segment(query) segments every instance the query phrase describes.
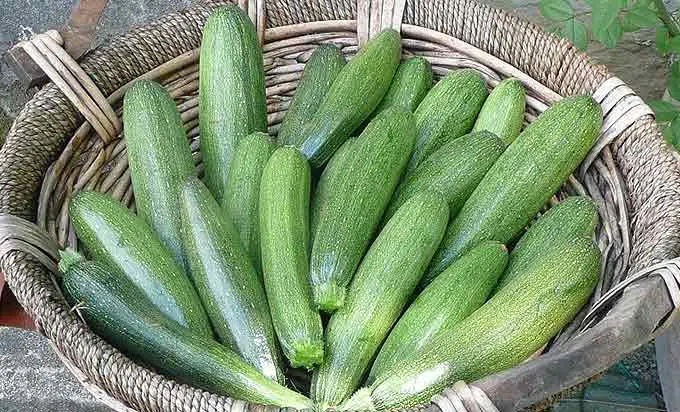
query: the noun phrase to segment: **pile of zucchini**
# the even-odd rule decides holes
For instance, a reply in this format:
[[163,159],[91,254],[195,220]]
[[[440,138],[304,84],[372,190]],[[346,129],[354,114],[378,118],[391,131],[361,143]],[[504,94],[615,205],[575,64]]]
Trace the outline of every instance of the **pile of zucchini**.
[[[520,363],[545,346],[585,304],[598,280],[600,253],[592,241],[598,214],[593,202],[583,197],[568,198],[534,220],[586,155],[602,127],[602,109],[588,96],[564,98],[523,130],[526,94],[519,80],[504,80],[489,95],[484,80],[475,70],[454,70],[434,85],[431,65],[420,56],[402,62],[400,34],[388,29],[367,43],[349,63],[335,45],[321,44],[311,56],[277,137],[268,135],[263,54],[251,21],[236,5],[217,9],[206,22],[200,58],[200,147],[205,174],[199,181],[187,136],[174,101],[157,82],[139,80],[124,98],[124,126],[137,215],[104,193],[79,192],[69,204],[71,220],[88,260],[71,250],[62,252],[63,291],[94,331],[129,356],[178,381],[251,402],[302,409],[331,407],[349,410],[374,410],[418,406],[458,380],[472,381]],[[298,391],[287,377],[293,374],[311,377],[311,388]]]

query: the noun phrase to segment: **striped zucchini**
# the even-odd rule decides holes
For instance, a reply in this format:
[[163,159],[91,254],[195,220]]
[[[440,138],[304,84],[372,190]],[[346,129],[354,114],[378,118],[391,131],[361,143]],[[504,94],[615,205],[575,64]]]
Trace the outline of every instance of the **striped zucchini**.
[[84,262],[76,255],[62,254],[63,258],[60,265],[65,274],[63,278],[63,291],[70,304],[77,307],[91,329],[126,354],[145,363],[162,373],[183,383],[199,387],[214,393],[225,395],[255,403],[302,409],[312,409],[312,403],[308,398],[270,380],[241,359],[237,354],[214,341],[180,326],[158,310],[137,287],[114,270],[98,262]]
[[263,173],[260,195],[260,219],[264,284],[275,330],[284,353],[290,361],[292,366],[311,368],[323,361],[323,332],[320,315],[314,306],[309,278],[309,210],[311,175],[310,168],[305,158],[293,147],[283,147],[276,150],[268,161]]
[[406,408],[426,403],[445,388],[459,380],[471,382],[488,375],[514,366],[525,360],[544,345],[567,324],[587,301],[597,282],[601,254],[590,239],[581,238],[560,249],[553,249],[548,253],[539,256],[540,261],[533,264],[480,308],[449,331],[442,333],[414,359],[384,371],[369,388],[360,390],[344,407],[349,410],[364,410]]
[[464,69],[452,72],[438,82],[426,96],[415,111],[416,124],[418,131],[415,150],[407,167],[407,174],[414,170],[422,161],[448,141],[463,136],[471,131],[478,114],[488,94],[483,78],[475,71],[471,69]]
[[241,243],[229,216],[225,215],[204,184],[193,176],[184,184],[181,200],[181,212],[183,224],[183,236],[187,251],[194,283],[220,340],[241,355],[245,360],[271,379],[283,383],[284,379],[280,368],[278,350],[268,305],[263,285]]
[[350,396],[360,383],[378,349],[406,305],[443,235],[448,219],[448,207],[444,199],[438,193],[425,191],[418,194],[405,203],[388,223],[372,245],[362,262],[351,285],[346,305],[333,314],[327,328],[325,355],[324,362],[314,373],[312,384],[312,398],[323,407],[337,406]]
[[267,132],[265,87],[262,50],[253,24],[247,15],[235,3],[218,8],[209,16],[204,28],[201,46],[199,94],[200,102],[199,122],[201,134],[200,145],[205,171],[205,182],[216,199],[221,202],[226,188],[232,159],[238,144],[242,138],[255,131]]
[[315,302],[320,309],[331,312],[343,306],[346,287],[349,283],[371,240],[403,171],[414,144],[415,130],[412,114],[401,107],[392,107],[373,120],[352,145],[350,155],[342,161],[342,168],[327,187],[328,193],[326,201],[318,211],[310,262],[310,273]]
[[457,260],[425,289],[410,306],[390,333],[374,362],[366,384],[370,386],[376,377],[417,356],[428,344],[437,339],[436,335],[448,331],[484,304],[503,272],[508,262],[508,253],[505,246],[495,241],[487,241],[481,243]]
[[261,274],[260,243],[259,218],[258,210],[261,179],[264,168],[275,147],[269,135],[261,132],[256,132],[247,136],[239,143],[233,158],[222,203],[222,207],[231,218],[236,229],[240,236],[241,242],[249,256],[257,272]]
[[514,238],[539,211],[585,157],[597,137],[602,125],[602,109],[590,96],[577,96],[563,99],[547,110],[522,133],[499,158],[480,183],[454,220],[450,224],[439,251],[433,260],[428,271],[427,279],[432,279],[468,249],[483,240],[496,240],[500,242],[507,242]]
[[387,29],[367,43],[351,61],[347,63],[337,76],[309,125],[302,130],[300,150],[309,160],[311,166],[316,169],[320,168],[330,159],[333,154],[371,114],[378,105],[389,88],[401,57],[401,38],[395,30]]
[[582,237],[592,238],[598,222],[598,213],[596,205],[589,199],[584,197],[570,197],[552,208],[527,230],[514,247],[510,256],[510,263],[507,270],[499,282],[497,290],[501,289],[526,270],[527,266],[532,265],[538,255],[545,253],[548,248],[562,248],[564,244]]
[[302,129],[310,122],[337,76],[345,65],[346,62],[341,50],[333,44],[321,44],[312,54],[305,66],[302,78],[298,85],[290,105],[287,111],[278,134],[278,142],[283,145],[301,145]]
[[188,177],[196,174],[190,148],[180,115],[174,102],[162,86],[150,80],[138,80],[125,94],[123,112],[125,135],[131,179],[134,190],[137,213],[150,225],[170,251],[183,270],[189,270],[181,238],[181,225],[179,213],[179,196],[183,183]]
[[455,216],[487,172],[505,149],[506,145],[497,137],[489,132],[484,131],[472,133],[447,143],[427,158],[399,186],[383,220],[387,221],[403,203],[415,194],[423,190],[433,190],[442,193],[449,204],[451,216]]
[[495,134],[504,141],[508,145],[512,143],[520,133],[524,120],[524,116],[526,101],[526,92],[520,81],[515,79],[506,79],[497,85],[487,99],[481,110],[472,131],[486,130]]
[[171,319],[199,334],[211,338],[213,334],[208,318],[190,279],[174,259],[170,251],[160,240],[145,221],[132,213],[120,203],[108,195],[97,192],[78,192],[69,204],[69,214],[75,231],[90,258],[98,260],[107,266],[116,269],[141,290],[154,306]]

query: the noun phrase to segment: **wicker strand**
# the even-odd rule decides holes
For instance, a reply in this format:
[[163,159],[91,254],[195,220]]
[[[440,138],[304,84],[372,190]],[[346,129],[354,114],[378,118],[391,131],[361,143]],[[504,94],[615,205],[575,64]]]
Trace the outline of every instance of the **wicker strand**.
[[54,274],[59,273],[55,262],[58,261],[58,247],[52,238],[48,236],[44,230],[32,222],[9,214],[0,214],[0,256],[3,256],[9,252],[19,250],[27,253],[35,257],[47,268]]
[[357,9],[357,36],[359,46],[363,46],[367,41],[386,29],[391,28],[397,31],[401,31],[401,27],[406,0],[358,0]]
[[442,394],[434,396],[431,402],[438,406],[442,412],[500,412],[487,395],[480,389],[473,385],[469,385],[462,381],[458,381],[452,386],[444,390]]

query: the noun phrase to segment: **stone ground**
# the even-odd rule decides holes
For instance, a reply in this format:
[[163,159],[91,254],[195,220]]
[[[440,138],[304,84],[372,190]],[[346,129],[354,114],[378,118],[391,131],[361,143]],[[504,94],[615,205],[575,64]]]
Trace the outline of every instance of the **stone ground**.
[[[91,412],[109,410],[86,393],[59,361],[42,337],[34,333],[8,328],[0,328],[0,412],[10,412],[31,410],[38,412],[56,411]],[[609,66],[611,70],[628,83],[645,99],[659,99],[663,94],[668,66],[666,61],[655,53],[653,30],[634,34],[627,34],[623,42],[613,51],[592,43],[588,51],[594,61]],[[0,53],[4,53],[10,46],[34,32],[40,32],[57,27],[64,22],[69,12],[73,0],[1,0],[0,5]],[[129,27],[151,21],[157,16],[188,5],[190,0],[169,1],[165,0],[112,0],[100,24],[98,41],[124,31]],[[0,139],[4,137],[13,119],[31,96],[23,90],[3,60],[0,64]],[[659,392],[652,346],[648,345],[624,362],[626,368],[653,392]],[[509,9],[540,25],[549,26],[548,22],[540,16],[537,9],[538,1],[524,0],[482,0],[494,6]]]

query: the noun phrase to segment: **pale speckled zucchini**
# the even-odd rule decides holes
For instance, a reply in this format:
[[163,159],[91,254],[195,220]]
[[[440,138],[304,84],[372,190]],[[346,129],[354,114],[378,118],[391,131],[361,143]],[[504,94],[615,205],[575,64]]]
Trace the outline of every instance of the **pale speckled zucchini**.
[[516,79],[506,79],[498,84],[492,91],[486,100],[473,127],[473,131],[487,130],[495,134],[507,144],[511,144],[520,133],[524,120],[524,115],[526,103],[526,92],[520,81]]

